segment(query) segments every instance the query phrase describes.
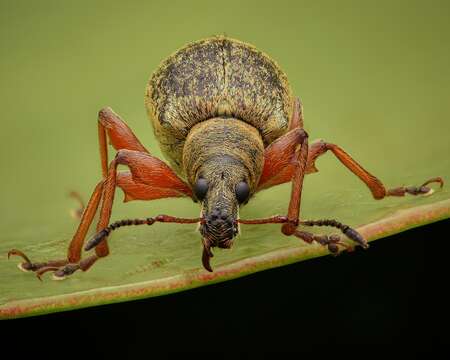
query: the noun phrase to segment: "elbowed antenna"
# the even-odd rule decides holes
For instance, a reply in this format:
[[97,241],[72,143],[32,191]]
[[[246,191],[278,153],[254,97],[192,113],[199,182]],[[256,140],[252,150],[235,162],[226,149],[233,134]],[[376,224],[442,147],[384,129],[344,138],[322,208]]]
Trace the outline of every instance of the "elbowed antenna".
[[126,226],[137,225],[152,225],[156,222],[176,223],[185,224],[189,224],[201,222],[204,220],[201,218],[180,218],[167,215],[158,215],[158,216],[141,219],[126,219],[118,221],[112,223],[92,237],[86,244],[84,250],[89,251],[100,243],[114,230],[120,227]]
[[[368,247],[368,243],[359,232],[347,225],[341,223],[333,219],[323,219],[321,220],[300,220],[298,224],[306,226],[330,226],[338,229],[349,238],[357,243],[366,250]],[[323,245],[329,245],[330,243],[341,244],[339,238],[334,235],[328,236],[317,236],[308,233],[308,238],[305,240],[305,233],[297,230],[293,235],[297,235],[307,242],[317,241]],[[287,216],[274,216],[273,217],[260,219],[239,219],[238,222],[242,224],[254,225],[276,223],[284,224],[290,222]],[[335,252],[338,250],[335,246],[331,246],[330,251]]]

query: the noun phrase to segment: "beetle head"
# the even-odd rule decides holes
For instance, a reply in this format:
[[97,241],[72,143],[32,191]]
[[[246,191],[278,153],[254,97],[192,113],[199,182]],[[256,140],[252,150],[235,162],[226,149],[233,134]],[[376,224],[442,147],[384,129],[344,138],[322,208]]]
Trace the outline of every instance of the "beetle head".
[[238,234],[238,212],[239,206],[246,203],[256,190],[264,161],[264,146],[259,132],[253,127],[239,120],[218,118],[208,120],[198,124],[192,128],[185,142],[183,153],[183,166],[189,182],[192,187],[195,200],[202,202],[202,214],[203,222],[200,228],[206,250],[212,247],[229,248],[233,245],[233,238]]
[[201,226],[200,231],[203,237],[210,247],[228,248],[232,247],[233,239],[238,233],[238,210],[240,205],[247,202],[250,196],[249,177],[248,172],[244,166],[233,158],[224,155],[219,157],[215,157],[204,163],[193,187],[194,193],[197,199],[202,202],[202,217],[204,221]]

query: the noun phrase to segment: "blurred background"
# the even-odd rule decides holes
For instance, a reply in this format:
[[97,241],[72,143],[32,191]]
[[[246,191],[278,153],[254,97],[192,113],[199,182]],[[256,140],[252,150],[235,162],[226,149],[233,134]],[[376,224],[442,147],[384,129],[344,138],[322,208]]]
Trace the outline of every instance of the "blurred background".
[[[450,49],[447,45],[450,25],[448,1],[432,1],[428,7],[417,1],[370,2],[350,1],[228,1],[224,2],[204,1],[131,1],[127,4],[117,1],[19,1],[1,1],[0,22],[1,31],[0,92],[2,115],[1,148],[1,201],[2,223],[20,221],[14,209],[60,207],[61,212],[70,204],[60,201],[68,190],[78,190],[88,196],[100,174],[97,133],[97,112],[101,107],[110,106],[123,117],[145,145],[159,155],[144,108],[143,95],[148,78],[162,60],[187,42],[218,34],[225,34],[253,44],[273,57],[287,73],[294,92],[304,101],[306,126],[312,138],[323,138],[340,144],[389,184],[414,168],[417,175],[434,176],[431,167],[440,170],[450,164],[450,160],[435,166],[432,160],[438,155],[420,146],[422,142],[435,144],[433,151],[448,152],[448,125],[450,83],[449,78]],[[318,166],[325,172],[329,163],[338,176],[347,172],[330,156],[325,156]],[[324,176],[314,176],[310,186],[325,187],[332,193],[334,182]],[[417,157],[429,163],[417,163]]]
[[[224,34],[253,44],[276,60],[287,74],[294,91],[304,102],[306,128],[312,138],[322,138],[340,145],[391,186],[421,182],[430,177],[448,174],[450,169],[449,117],[450,111],[450,3],[446,1],[295,1],[97,1],[18,1],[0,1],[0,104],[1,108],[0,153],[0,223],[2,250],[15,241],[29,241],[37,245],[50,238],[63,253],[75,226],[68,213],[76,204],[65,196],[70,190],[78,190],[87,198],[100,176],[97,131],[97,111],[108,105],[123,117],[144,144],[157,156],[161,154],[154,140],[142,101],[147,79],[162,60],[187,42],[218,34]],[[403,277],[377,282],[374,289],[356,288],[354,294],[370,290],[359,298],[360,313],[337,317],[336,299],[345,296],[345,286],[302,295],[296,286],[303,276],[311,276],[309,290],[314,290],[315,281],[326,289],[325,274],[305,274],[301,263],[287,267],[280,281],[259,273],[252,276],[256,294],[268,296],[265,300],[252,298],[245,308],[239,307],[241,287],[233,282],[191,292],[204,299],[210,296],[215,302],[210,319],[198,308],[199,315],[219,338],[227,335],[239,343],[247,338],[255,340],[258,329],[254,320],[268,311],[265,325],[282,333],[284,326],[298,332],[302,318],[294,313],[297,308],[329,299],[330,307],[317,309],[317,318],[306,317],[312,324],[321,321],[326,334],[329,316],[336,321],[360,319],[344,327],[351,338],[356,332],[353,325],[368,329],[373,325],[377,330],[372,336],[373,342],[394,342],[409,329],[401,325],[422,307],[401,307],[405,300],[421,302],[419,295],[426,289],[419,287],[426,271],[422,242],[411,246],[415,274],[410,288],[389,297],[388,293]],[[319,161],[320,173],[306,180],[305,209],[315,216],[327,209],[331,217],[335,212],[363,224],[358,214],[366,211],[375,219],[383,215],[372,210],[415,205],[448,198],[446,190],[430,200],[400,199],[396,202],[375,203],[356,177],[352,177],[330,154]],[[197,206],[185,201],[116,205],[114,218],[142,216],[174,210],[176,215],[187,216],[198,211]],[[144,306],[137,302],[124,309],[125,304],[100,308],[111,314],[96,318],[96,308],[77,312],[88,322],[129,319],[133,311],[143,312]],[[260,197],[244,214],[249,216],[262,215],[269,202],[287,196],[287,186]],[[352,273],[340,258],[334,266],[316,267],[313,271],[342,271],[351,283]],[[198,300],[185,295],[173,299],[172,307],[188,308]],[[178,320],[164,307],[155,321],[161,325]],[[380,259],[358,252],[355,256],[363,256],[372,271]],[[232,324],[246,323],[248,331],[229,334]],[[310,337],[305,345],[330,341],[318,334]],[[287,285],[273,294],[268,288],[273,282],[282,281]],[[432,237],[433,227],[423,229],[420,236],[409,233],[412,238]],[[146,327],[135,313],[129,327]],[[408,279],[407,262],[393,262],[392,267],[405,266],[403,276]],[[164,300],[148,299],[147,312]],[[380,313],[366,318],[378,300]],[[221,285],[228,289],[218,298],[207,291],[221,291]],[[223,307],[234,309],[227,318],[220,315]],[[269,207],[281,212],[286,204],[280,202]],[[53,315],[56,324],[62,324],[62,315]],[[346,201],[340,201],[334,193],[344,194]],[[370,343],[370,339],[360,336],[355,339]],[[199,342],[209,335],[199,332]],[[34,247],[45,257],[45,248]],[[282,346],[284,340],[279,336],[277,346]],[[86,324],[80,321],[77,326],[82,330]],[[403,309],[400,318],[391,317]],[[261,301],[261,307],[250,305]],[[347,304],[351,297],[339,302]],[[4,285],[10,273],[2,279]]]

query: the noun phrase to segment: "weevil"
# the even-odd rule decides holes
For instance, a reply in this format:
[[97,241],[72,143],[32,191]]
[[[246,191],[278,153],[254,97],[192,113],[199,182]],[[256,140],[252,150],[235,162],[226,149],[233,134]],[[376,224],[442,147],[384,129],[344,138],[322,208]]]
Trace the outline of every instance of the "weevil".
[[[241,224],[280,224],[282,233],[287,236],[294,236],[308,243],[316,242],[327,247],[332,254],[347,246],[338,235],[318,235],[305,231],[306,226],[329,226],[337,228],[357,245],[367,249],[367,241],[354,229],[334,219],[306,220],[299,214],[304,176],[318,171],[315,164],[318,157],[329,151],[366,185],[377,200],[390,196],[429,194],[433,191],[427,184],[438,183],[443,187],[443,180],[438,177],[430,179],[420,186],[403,186],[387,189],[380,180],[365,169],[339,146],[322,140],[308,144],[308,136],[303,126],[303,108],[299,99],[294,97],[286,75],[270,57],[249,44],[223,36],[217,36],[188,44],[164,60],[149,80],[145,96],[145,105],[152,124],[155,136],[170,166],[150,153],[141,143],[124,121],[108,107],[99,112],[98,125],[102,178],[95,187],[81,217],[80,223],[71,241],[65,259],[42,262],[31,262],[23,252],[13,249],[7,254],[21,256],[25,261],[18,266],[23,270],[35,272],[38,277],[51,270],[55,279],[62,279],[80,269],[86,272],[98,259],[109,255],[107,240],[111,232],[122,226],[162,223],[198,224],[203,246],[202,263],[206,271],[211,271],[212,247],[230,248]],[[182,218],[166,215],[110,222],[112,207],[117,186],[125,193],[124,201],[151,200],[174,197],[188,197],[201,205],[200,218]],[[287,213],[260,219],[242,219],[238,217],[240,207],[248,203],[257,192],[290,181],[292,185]],[[95,253],[82,259],[82,250],[86,234],[100,206],[100,213],[96,234],[84,245],[87,252],[95,247]],[[112,162],[108,161],[108,141],[117,152]],[[117,171],[119,164],[129,168],[125,171]]]

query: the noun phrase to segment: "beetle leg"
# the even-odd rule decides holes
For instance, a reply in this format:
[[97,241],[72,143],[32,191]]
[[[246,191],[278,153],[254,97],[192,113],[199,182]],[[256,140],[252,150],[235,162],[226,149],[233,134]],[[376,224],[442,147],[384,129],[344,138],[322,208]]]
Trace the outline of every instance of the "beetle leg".
[[59,267],[71,263],[77,263],[81,257],[81,248],[85,237],[91,223],[96,213],[101,197],[103,186],[103,181],[101,181],[96,187],[84,211],[79,225],[68,248],[67,259],[53,260],[36,263],[31,262],[27,256],[21,251],[14,249],[8,253],[8,257],[11,255],[17,255],[22,257],[26,261],[18,265],[22,271],[38,271],[46,267]]
[[[149,154],[122,119],[109,108],[104,108],[99,113],[99,140],[103,174],[107,174],[104,185],[102,196],[102,204],[100,212],[100,217],[97,226],[97,231],[104,229],[109,224],[116,186],[124,185],[123,189],[131,183],[124,181],[118,184],[117,166],[121,164],[129,167],[134,178],[138,178],[143,184],[148,186],[157,185],[164,188],[177,190],[180,194],[190,194],[190,189],[165,163]],[[110,164],[109,169],[106,168],[107,160],[106,133],[107,132],[111,143],[114,148],[119,150],[115,158]],[[106,257],[109,253],[107,241],[103,241],[96,246],[95,250],[97,257]],[[143,186],[133,187],[134,193],[130,194],[124,199],[127,200],[143,198],[142,194]],[[122,181],[127,178],[122,177]],[[165,182],[165,186],[160,185]],[[137,194],[136,190],[141,190]],[[154,198],[161,198],[162,196]]]
[[[107,178],[99,183],[93,193],[83,213],[80,224],[69,246],[67,260],[50,261],[41,263],[32,263],[20,250],[11,250],[10,255],[19,255],[26,261],[20,265],[22,270],[35,271],[39,278],[43,274],[49,271],[54,271],[53,278],[58,279],[64,278],[79,269],[86,271],[100,258],[109,255],[107,241],[102,241],[95,245],[96,254],[80,261],[81,257],[81,248],[90,225],[97,211],[100,201],[102,201],[99,221],[97,225],[97,233],[106,228],[109,222],[116,186],[120,186],[126,194],[126,201],[138,199],[147,200],[166,197],[188,196],[191,190],[183,181],[176,176],[171,169],[160,160],[146,153],[128,150],[122,150],[117,153],[116,157],[110,164]],[[155,221],[168,222],[179,222],[184,223],[184,219],[173,218],[177,221],[171,221],[172,217],[157,217]],[[117,173],[118,164],[127,165],[131,171]],[[187,223],[198,222],[198,218],[193,220]],[[144,182],[134,181],[135,177]],[[152,173],[160,175],[152,177]]]
[[[116,186],[117,168],[118,164],[117,157],[120,152],[120,150],[115,159],[111,162],[107,173],[108,175],[104,182],[103,190],[102,195],[102,203],[100,211],[99,219],[97,225],[97,231],[107,226],[110,218],[113,204]],[[96,247],[95,252],[98,257],[105,257],[109,254],[109,250],[106,240]],[[58,276],[57,272],[53,276]],[[81,247],[79,250],[81,251]]]
[[[149,153],[122,118],[118,115],[109,107],[105,107],[98,112],[98,130],[99,146],[103,178],[107,178],[108,162],[108,153],[107,138],[115,150],[126,149]],[[69,195],[77,200],[80,204],[80,208],[71,212],[72,216],[80,219],[84,208],[83,200],[78,192],[72,191]],[[138,196],[137,199],[141,199]]]
[[295,97],[294,102],[293,109],[293,113],[289,128],[289,130],[292,130],[298,128],[303,128],[303,106],[300,99]]
[[286,235],[292,235],[298,225],[299,221],[303,182],[306,171],[307,160],[308,156],[308,134],[302,129],[300,129],[298,143],[300,145],[300,149],[296,148],[294,160],[295,168],[292,180],[291,195],[289,204],[287,218],[288,216],[288,222],[282,225],[282,232]]
[[[117,181],[117,168],[119,164],[128,166],[133,176],[141,180],[144,185],[151,186],[157,184],[161,185],[161,179],[156,178],[155,173],[163,177],[167,188],[171,188],[181,193],[191,190],[175,175],[171,169],[160,160],[146,153],[124,149],[119,151],[116,155],[115,159],[111,162],[108,171],[108,175],[104,183],[102,197],[102,203],[99,220],[97,224],[97,233],[104,235],[95,242],[89,241],[85,248],[90,249],[95,246],[95,251],[97,258],[94,258],[87,268],[81,270],[87,270],[98,258],[107,256],[109,253],[108,245],[106,240],[109,235],[110,231],[107,231],[112,209]],[[156,217],[154,221],[189,223],[198,222],[200,219],[181,219],[168,216]],[[60,275],[67,276],[64,271],[61,273],[53,273],[56,277]],[[160,171],[156,171],[158,164],[161,168]],[[119,227],[116,223],[114,227]],[[128,223],[119,225],[128,225]]]
[[308,163],[307,172],[316,172],[315,162],[317,158],[325,153],[329,150],[337,157],[339,161],[366,184],[370,190],[374,198],[378,200],[388,196],[403,196],[406,194],[417,195],[421,194],[428,195],[434,191],[429,187],[427,185],[431,183],[439,183],[441,188],[444,184],[443,179],[439,177],[430,179],[420,186],[403,186],[390,189],[386,189],[382,182],[376,177],[363,168],[363,167],[341,148],[334,144],[328,143],[322,140],[320,140],[312,144],[310,152],[308,156]]
[[22,257],[23,260],[24,258],[24,262],[18,264],[18,268],[23,271],[27,272],[32,271],[37,271],[42,268],[49,266],[62,266],[68,263],[68,260],[65,259],[61,260],[55,260],[44,262],[33,262],[21,251],[16,249],[12,249],[7,253],[8,259],[13,255]]
[[[277,216],[265,219],[244,220],[240,218],[239,222],[245,224],[282,223],[282,232],[286,235],[294,235],[309,243],[315,241],[325,245],[333,254],[339,250],[338,245],[347,246],[335,235],[330,236],[324,235],[316,235],[303,231],[296,230],[298,225],[315,226],[333,226],[338,228],[348,237],[364,248],[368,247],[367,243],[357,231],[334,220],[300,221],[299,216],[302,186],[304,174],[316,172],[315,162],[318,157],[329,150],[351,171],[361,179],[370,189],[375,199],[381,199],[387,196],[403,196],[407,194],[415,195],[432,193],[432,189],[428,185],[432,183],[437,183],[443,186],[443,180],[439,177],[430,179],[420,186],[404,186],[390,189],[386,189],[380,180],[367,171],[339,146],[320,140],[312,144],[308,150],[307,135],[303,130],[297,128],[290,131],[276,140],[266,148],[264,165],[258,188],[260,190],[292,180],[292,188],[289,209],[287,217]],[[294,110],[294,118],[298,116]]]
[[140,142],[125,122],[109,107],[106,107],[99,111],[98,118],[98,128],[99,144],[101,159],[103,177],[106,178],[108,171],[107,133],[110,143],[116,151],[123,149],[133,150],[148,153],[148,151]]
[[42,275],[47,272],[52,271],[53,273],[53,280],[63,280],[73,273],[78,270],[86,271],[100,258],[95,254],[88,257],[76,263],[68,263],[66,260],[66,263],[59,266],[53,265],[48,265],[38,269],[35,273],[38,279],[42,281]]
[[[419,186],[403,186],[390,189],[386,189],[382,182],[376,177],[366,170],[340,147],[334,144],[327,143],[322,140],[318,140],[311,144],[308,154],[308,159],[306,169],[306,174],[314,173],[318,171],[315,164],[317,158],[324,154],[329,150],[352,172],[356,175],[367,185],[375,199],[382,199],[387,196],[404,196],[405,194],[416,195],[430,195],[434,190],[427,185],[434,183],[438,183],[442,189],[444,183],[441,177],[432,178]],[[272,186],[288,182],[292,179],[295,169],[293,149],[295,145],[295,129],[279,138],[266,148],[265,155],[265,162],[263,170],[258,186],[258,191],[268,188]]]
[[85,270],[89,269],[98,258],[108,256],[109,250],[106,241],[103,242],[96,247],[96,255],[90,258],[84,259],[80,262],[81,256],[81,248],[88,230],[97,211],[100,202],[102,199],[102,204],[100,212],[100,217],[97,226],[97,230],[101,229],[107,226],[110,216],[115,192],[117,167],[119,163],[116,157],[109,166],[107,178],[99,183],[94,191],[84,212],[79,226],[69,246],[67,260],[62,266],[57,266],[50,262],[45,263],[41,266],[34,269],[39,279],[43,273],[50,271],[54,271],[53,278],[58,280],[64,278],[73,273],[78,269]]
[[[19,250],[13,249],[8,254],[8,258],[12,255],[21,256],[25,261],[18,265],[20,269],[26,271],[37,271],[46,268],[48,272],[51,267],[56,268],[67,265],[81,264],[79,268],[86,271],[95,261],[93,258],[85,262],[80,262],[81,256],[81,249],[87,233],[97,211],[103,192],[103,187],[108,175],[108,163],[107,134],[113,147],[118,150],[124,147],[133,150],[148,152],[145,148],[139,141],[122,119],[109,108],[105,108],[99,111],[98,122],[98,131],[103,178],[96,186],[86,207],[82,211],[80,223],[69,245],[66,259],[56,260],[52,260],[44,262],[31,262],[25,254]],[[142,187],[134,186],[132,181],[124,181],[126,187],[141,190],[139,194],[134,194],[137,199],[142,192]],[[104,256],[108,253],[106,243],[100,245],[98,252]],[[100,226],[105,226],[108,224],[103,224]]]
[[[315,226],[330,226],[338,228],[348,237],[363,247],[367,248],[367,243],[357,231],[335,220],[300,221],[300,212],[301,198],[304,176],[307,172],[314,172],[313,163],[310,159],[315,159],[317,144],[310,153],[308,146],[308,135],[303,129],[295,128],[276,140],[272,144],[268,146],[265,152],[265,161],[262,174],[258,186],[258,190],[289,181],[292,181],[292,185],[291,194],[287,216],[274,216],[270,218],[249,220],[241,219],[237,221],[244,224],[282,223],[282,233],[288,236],[293,235],[300,238],[309,243],[315,241],[327,247],[332,253],[336,253],[339,249],[338,245],[348,247],[340,239],[337,235],[316,235],[303,231],[297,230],[298,225]],[[294,118],[298,115],[294,112]]]
[[440,188],[442,188],[444,184],[444,180],[440,177],[436,177],[438,178],[433,178],[427,181],[419,186],[403,186],[395,188],[389,189],[387,191],[386,196],[404,196],[405,194],[416,195],[422,194],[425,195],[430,195],[433,193],[433,189],[425,185],[427,185],[432,183],[436,183],[440,184]]
[[125,192],[126,196],[125,201],[134,199],[135,196],[146,197],[149,199],[155,199],[165,197],[176,197],[185,196],[192,197],[192,190],[183,180],[179,178],[173,170],[166,164],[158,158],[146,153],[124,149],[119,152],[116,158],[119,163],[128,167],[131,172],[131,178],[129,173],[118,176],[118,184]]
[[[306,134],[304,130],[299,128],[297,128],[290,131],[273,142],[266,148],[264,156],[264,164],[258,185],[258,191],[280,184],[291,181],[293,179],[294,173],[299,162],[298,153],[299,153],[298,148],[301,142],[301,138]],[[304,149],[303,151],[308,151]]]
[[[149,153],[148,150],[144,147],[124,121],[109,107],[105,107],[99,111],[98,118],[98,128],[99,146],[103,176],[105,179],[107,175],[108,159],[107,136],[111,145],[117,150],[126,149]],[[68,195],[74,199],[81,205],[78,209],[70,211],[73,218],[80,219],[84,209],[84,204],[81,196],[77,191],[73,191]]]
[[[135,200],[152,200],[164,198],[175,197],[184,197],[188,195],[178,191],[169,187],[161,181],[160,186],[151,186],[140,182],[133,179],[133,174],[129,171],[121,171],[117,173],[117,186],[121,188],[125,195],[124,202],[127,202]],[[162,171],[160,174],[164,174]],[[155,169],[156,171],[159,169]]]

